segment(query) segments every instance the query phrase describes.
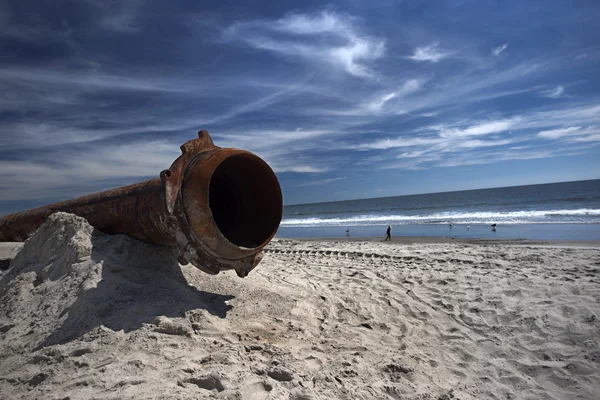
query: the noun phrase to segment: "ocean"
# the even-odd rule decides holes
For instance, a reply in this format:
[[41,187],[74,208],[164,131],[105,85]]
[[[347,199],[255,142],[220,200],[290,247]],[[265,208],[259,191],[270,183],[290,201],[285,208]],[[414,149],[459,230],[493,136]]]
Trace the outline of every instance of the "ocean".
[[284,206],[283,219],[276,237],[290,238],[311,237],[369,237],[384,236],[387,225],[392,225],[392,236],[440,236],[466,238],[488,238],[550,240],[600,240],[600,180],[593,180],[437,193]]

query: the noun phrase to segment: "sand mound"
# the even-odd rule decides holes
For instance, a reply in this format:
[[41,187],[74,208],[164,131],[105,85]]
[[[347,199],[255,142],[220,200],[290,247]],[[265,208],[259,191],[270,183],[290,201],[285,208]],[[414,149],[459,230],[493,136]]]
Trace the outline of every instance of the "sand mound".
[[81,218],[61,213],[53,215],[24,246],[0,277],[0,391],[2,398],[95,399],[184,399],[211,398],[245,400],[272,399],[504,399],[508,398],[591,399],[600,391],[600,279],[600,253],[599,249],[533,248],[506,245],[422,244],[408,246],[381,242],[309,242],[276,240],[269,246],[262,264],[243,280],[230,271],[211,277],[190,266],[179,266],[171,249],[150,245],[122,236],[108,236],[94,230]]
[[[111,346],[117,337],[124,338],[127,333],[138,331],[143,335],[153,332],[186,336],[192,329],[190,319],[194,319],[196,326],[204,321],[202,311],[223,316],[227,307],[223,302],[227,297],[199,291],[189,287],[176,260],[176,255],[171,248],[150,245],[121,235],[111,236],[94,230],[85,219],[67,213],[56,213],[27,241],[0,279],[0,384],[2,395],[51,398],[58,382],[71,379],[83,363],[79,360],[82,355],[94,352],[95,348],[106,345],[104,353],[115,353]],[[84,386],[94,385],[92,380],[86,382]],[[188,314],[189,319],[178,318]]]

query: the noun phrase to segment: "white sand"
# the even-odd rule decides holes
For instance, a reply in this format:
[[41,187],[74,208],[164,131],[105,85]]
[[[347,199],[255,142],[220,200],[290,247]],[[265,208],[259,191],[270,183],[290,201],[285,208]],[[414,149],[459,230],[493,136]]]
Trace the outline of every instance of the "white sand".
[[0,278],[0,398],[55,399],[159,398],[280,399],[596,399],[600,390],[600,248],[532,248],[514,245],[436,244],[405,245],[381,242],[328,242],[273,241],[260,265],[244,280],[229,272],[213,277],[190,266],[178,267],[171,251],[121,236],[107,236],[94,231],[83,219],[58,213],[31,238]]

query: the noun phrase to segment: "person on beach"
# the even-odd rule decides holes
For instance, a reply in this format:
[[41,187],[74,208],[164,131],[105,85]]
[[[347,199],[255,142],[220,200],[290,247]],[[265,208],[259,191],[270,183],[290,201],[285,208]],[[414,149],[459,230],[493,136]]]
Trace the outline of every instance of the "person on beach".
[[389,240],[391,241],[391,227],[389,224],[386,231],[386,239],[385,239],[386,241]]

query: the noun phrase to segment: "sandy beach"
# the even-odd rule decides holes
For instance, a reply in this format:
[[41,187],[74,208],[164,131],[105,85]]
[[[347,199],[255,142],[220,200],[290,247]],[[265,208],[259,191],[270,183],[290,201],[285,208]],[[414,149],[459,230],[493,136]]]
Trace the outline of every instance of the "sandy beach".
[[262,263],[243,280],[232,271],[211,277],[190,265],[178,266],[170,249],[149,245],[121,235],[109,236],[95,231],[85,220],[66,214],[55,214],[25,245],[4,243],[0,247],[1,266],[0,287],[0,398],[13,399],[311,399],[596,399],[600,389],[600,248],[596,242],[583,243],[458,241],[407,238],[386,242],[378,240],[274,240],[267,248]]

